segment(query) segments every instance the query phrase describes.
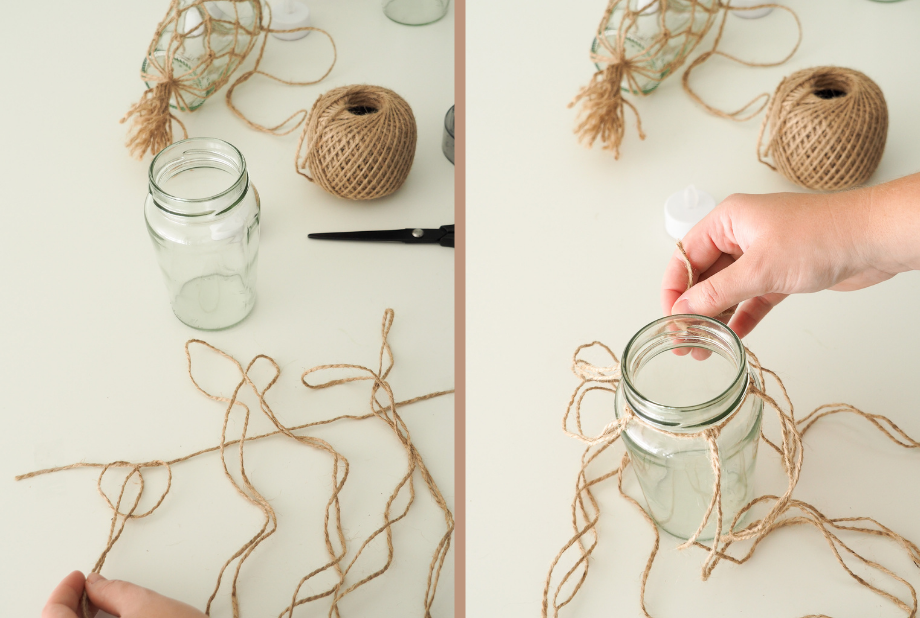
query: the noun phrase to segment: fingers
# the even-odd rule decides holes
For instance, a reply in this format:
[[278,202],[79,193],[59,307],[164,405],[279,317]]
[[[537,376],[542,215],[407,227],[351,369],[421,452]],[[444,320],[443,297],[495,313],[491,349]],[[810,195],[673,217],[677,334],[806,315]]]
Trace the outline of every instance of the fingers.
[[116,580],[109,580],[96,573],[91,573],[86,579],[86,590],[90,600],[97,608],[115,616],[127,616],[138,615],[140,610],[147,605],[154,593],[147,589],[127,582]]
[[[692,267],[693,276],[691,280],[693,284],[725,268],[741,256],[742,252],[733,237],[730,221],[726,224],[726,209],[718,208],[703,219],[683,238],[682,244]],[[686,265],[679,250],[675,249],[671,259],[666,267],[662,283],[662,308],[665,315],[673,315],[672,306],[686,292],[688,285],[688,274]]]
[[788,296],[787,294],[770,293],[752,298],[741,304],[729,324],[733,331],[741,338],[749,334],[772,309]]
[[695,285],[679,297],[671,309],[671,314],[690,313],[713,317],[744,301],[762,295],[771,291],[764,280],[758,262],[746,253],[729,266]]
[[[662,283],[662,289],[661,298],[663,311],[666,316],[672,314],[671,309],[678,298],[688,289],[688,273],[687,268],[679,249],[675,249],[673,255],[666,267]],[[692,268],[692,283],[696,283],[699,274],[707,271],[724,254],[720,251],[715,252],[705,251],[700,251],[698,247],[694,245],[694,250],[692,254],[685,243],[684,247],[687,252]]]
[[148,589],[124,581],[108,580],[97,574],[93,573],[86,578],[86,590],[90,600],[95,606],[115,616],[126,618],[206,618],[205,614],[184,603],[161,595]]
[[79,571],[74,571],[61,581],[51,594],[41,614],[41,618],[77,618],[79,608],[84,588],[84,575]]
[[[710,267],[697,278],[700,281],[706,280],[734,263],[734,257],[723,253]],[[692,352],[694,358],[698,360],[704,360],[709,357],[710,352],[700,348],[676,348],[671,351],[678,356],[683,356]],[[665,309],[666,314],[670,312],[672,307],[670,306]],[[678,314],[683,312],[674,312]]]

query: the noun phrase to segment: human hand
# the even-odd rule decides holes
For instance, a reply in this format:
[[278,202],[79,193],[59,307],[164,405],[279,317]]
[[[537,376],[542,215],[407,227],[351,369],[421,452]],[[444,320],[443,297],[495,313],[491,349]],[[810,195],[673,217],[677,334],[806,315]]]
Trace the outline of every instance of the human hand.
[[685,236],[682,243],[693,269],[693,287],[687,291],[687,269],[677,250],[667,266],[662,284],[662,308],[666,315],[693,313],[714,317],[741,303],[728,324],[741,338],[750,333],[769,311],[790,294],[819,291],[826,289],[846,291],[864,288],[888,279],[898,273],[917,267],[916,256],[920,228],[915,204],[920,198],[920,178],[919,174],[876,187],[835,194],[797,194],[731,195]]
[[91,614],[95,615],[98,608],[112,615],[122,618],[205,618],[205,614],[186,604],[163,596],[145,588],[124,581],[108,580],[92,572],[85,580],[82,572],[74,571],[61,582],[52,593],[41,614],[41,618],[83,618],[81,604],[82,593],[85,589],[92,605]]

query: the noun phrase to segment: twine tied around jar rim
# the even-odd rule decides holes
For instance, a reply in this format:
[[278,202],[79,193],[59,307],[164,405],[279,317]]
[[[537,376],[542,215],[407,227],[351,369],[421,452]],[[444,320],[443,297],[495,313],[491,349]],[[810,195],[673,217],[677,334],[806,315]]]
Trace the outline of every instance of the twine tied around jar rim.
[[[781,65],[793,56],[801,44],[802,28],[797,14],[790,8],[780,4],[766,3],[748,7],[732,7],[729,1],[715,0],[710,6],[699,0],[688,0],[690,19],[688,28],[674,34],[665,25],[665,8],[660,9],[660,32],[640,51],[630,55],[626,50],[627,33],[647,7],[630,8],[629,0],[609,0],[596,32],[596,40],[604,52],[591,54],[591,61],[607,66],[595,72],[591,79],[568,104],[569,109],[581,103],[581,113],[574,132],[582,143],[589,147],[599,139],[605,150],[612,150],[615,159],[619,159],[619,149],[625,133],[625,113],[627,106],[636,117],[637,129],[640,139],[645,139],[640,116],[634,104],[626,99],[622,87],[624,80],[632,92],[644,96],[649,95],[639,87],[637,76],[659,83],[677,71],[701,42],[722,12],[722,17],[711,49],[701,54],[689,64],[682,77],[682,88],[693,100],[717,116],[738,121],[745,121],[759,114],[770,101],[770,93],[762,93],[737,110],[725,111],[705,102],[690,86],[689,80],[691,72],[712,57],[718,55],[749,67],[769,67]],[[751,11],[770,7],[781,9],[791,14],[796,23],[798,34],[797,42],[791,51],[779,61],[767,62],[747,61],[719,49],[728,14],[733,11]],[[665,47],[674,38],[682,39],[683,50],[670,62],[653,72],[641,66],[643,62]],[[620,4],[624,13],[620,22],[615,43],[611,44],[605,33],[613,12]],[[698,29],[694,26],[693,17],[698,14],[706,16]],[[761,105],[755,109],[751,109],[761,99]]]
[[[557,618],[560,609],[572,601],[586,580],[590,559],[599,542],[597,526],[602,511],[591,488],[615,475],[620,496],[637,508],[654,532],[654,543],[640,580],[640,604],[644,617],[651,618],[645,600],[647,581],[659,549],[660,533],[648,510],[623,490],[623,474],[630,462],[629,452],[625,452],[618,467],[593,477],[588,474],[588,466],[616,442],[630,423],[637,423],[654,431],[679,440],[701,439],[707,442],[714,478],[713,495],[698,530],[677,549],[700,547],[708,552],[701,569],[702,580],[706,581],[722,559],[740,565],[751,558],[759,544],[774,531],[791,526],[812,525],[823,535],[844,571],[858,583],[890,601],[912,618],[918,613],[917,592],[909,582],[886,567],[863,556],[843,541],[837,533],[841,531],[884,537],[903,549],[914,564],[920,569],[920,547],[870,517],[829,518],[812,505],[792,497],[803,466],[803,436],[820,419],[835,414],[852,413],[868,421],[898,446],[909,449],[920,448],[920,443],[909,436],[887,417],[866,412],[846,403],[824,404],[796,420],[792,402],[780,377],[762,365],[756,356],[745,346],[749,365],[758,377],[760,385],[750,376],[746,397],[759,397],[767,407],[773,410],[779,423],[780,439],[777,443],[767,437],[762,426],[760,439],[779,455],[788,483],[783,496],[765,495],[754,498],[736,514],[727,533],[723,533],[721,490],[722,463],[716,442],[722,429],[733,419],[733,415],[711,427],[691,433],[676,433],[650,423],[626,406],[622,417],[608,424],[596,435],[587,435],[582,427],[581,406],[588,393],[600,391],[615,394],[621,382],[621,362],[607,345],[596,341],[578,347],[573,355],[572,370],[580,381],[569,401],[562,420],[564,434],[586,444],[581,460],[572,507],[574,533],[553,559],[544,585],[541,616]],[[844,560],[841,551],[865,566],[905,586],[910,596],[909,603],[858,576]],[[603,350],[613,362],[599,367],[580,357],[580,353],[591,348]],[[754,506],[771,504],[767,514],[736,531],[737,524]],[[553,589],[553,579],[561,560],[570,550],[578,553],[575,563],[560,576]],[[697,540],[715,512],[715,533],[710,547]],[[728,553],[730,546],[741,541],[752,541],[747,551],[737,556]],[[781,402],[767,393],[766,376],[770,376],[779,388]],[[680,251],[690,274],[689,288],[693,283],[692,268],[681,246]]]
[[[205,609],[207,615],[220,589],[223,577],[236,561],[231,582],[232,616],[239,618],[238,580],[244,563],[258,546],[278,530],[278,518],[273,506],[256,488],[247,472],[244,460],[244,446],[248,442],[281,435],[331,456],[331,492],[325,506],[324,537],[328,560],[299,580],[289,603],[279,615],[292,618],[295,607],[325,598],[332,599],[328,616],[339,616],[339,603],[343,598],[365,584],[383,575],[394,561],[393,526],[408,514],[415,500],[415,473],[419,474],[444,519],[445,531],[438,541],[429,567],[423,608],[425,617],[430,615],[440,576],[453,537],[454,523],[452,512],[411,439],[408,428],[397,410],[411,404],[453,393],[453,389],[430,393],[398,402],[387,379],[395,363],[388,336],[396,314],[391,308],[384,312],[381,330],[381,343],[377,370],[355,364],[330,364],[316,366],[303,372],[301,381],[308,389],[318,390],[358,381],[371,381],[370,412],[362,415],[347,414],[293,426],[283,424],[266,401],[266,394],[279,379],[281,368],[275,360],[263,354],[256,355],[245,367],[232,356],[201,340],[191,339],[185,345],[189,376],[195,388],[209,399],[227,404],[219,444],[168,461],[156,460],[142,462],[80,463],[40,470],[17,476],[17,481],[66,470],[81,468],[100,468],[96,488],[113,513],[105,547],[91,570],[98,574],[129,520],[148,517],[162,505],[172,487],[172,466],[208,453],[219,452],[224,475],[239,495],[262,512],[263,518],[261,529],[223,564]],[[387,425],[406,452],[407,468],[386,501],[382,525],[367,536],[351,559],[346,561],[348,538],[342,523],[341,494],[349,474],[349,462],[331,443],[320,438],[295,432],[348,419],[359,421],[376,417]],[[191,346],[199,346],[227,360],[240,376],[229,397],[209,393],[194,378]],[[382,536],[387,546],[385,563],[356,581],[345,581],[372,540]],[[165,467],[167,477],[165,488],[153,506],[145,512],[137,513],[145,485],[143,470]],[[248,387],[258,401],[260,409],[277,430],[249,437],[250,408],[238,398],[243,387]],[[102,484],[107,473],[118,468],[128,470],[114,502],[105,492]],[[335,583],[302,597],[301,589],[315,577],[327,571],[334,573]],[[242,436],[237,439],[228,439],[227,432],[232,413],[238,406],[243,412]],[[228,469],[227,447],[238,445],[238,458],[241,481],[235,479]],[[272,376],[264,386],[257,385],[251,373],[255,366],[268,364]],[[307,379],[317,372],[339,372],[340,377],[315,383]],[[133,501],[125,499],[128,483],[136,476],[140,485]],[[84,591],[81,602],[83,618],[92,618],[89,601]],[[394,503],[401,498],[406,504],[394,509]],[[384,401],[377,400],[382,392]]]

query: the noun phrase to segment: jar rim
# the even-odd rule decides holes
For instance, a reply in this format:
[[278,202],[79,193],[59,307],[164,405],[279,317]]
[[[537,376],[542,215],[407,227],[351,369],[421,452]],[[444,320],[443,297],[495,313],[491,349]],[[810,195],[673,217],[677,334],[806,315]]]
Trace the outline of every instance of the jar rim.
[[[737,410],[747,394],[749,385],[747,356],[745,348],[733,330],[723,323],[710,317],[692,314],[680,314],[660,318],[646,325],[633,336],[625,347],[621,363],[621,374],[626,398],[635,413],[652,424],[672,429],[686,429],[710,426],[723,420]],[[724,343],[726,347],[718,346],[731,356],[737,366],[737,372],[723,391],[709,400],[687,406],[668,405],[655,401],[644,395],[635,385],[632,357],[643,344],[654,340],[642,341],[657,331],[661,337],[663,328],[671,324],[679,324],[693,319],[699,329]],[[673,346],[661,351],[665,352],[678,347],[702,347],[698,346]]]
[[[237,148],[228,142],[219,138],[207,137],[193,137],[177,141],[164,148],[154,156],[148,169],[148,179],[151,191],[154,196],[175,204],[203,205],[209,202],[230,202],[218,204],[216,208],[199,212],[177,212],[162,205],[158,199],[154,200],[158,207],[171,214],[184,217],[197,217],[222,214],[240,202],[232,194],[239,191],[241,182],[246,180],[248,173],[245,158]],[[216,144],[229,150],[229,156],[233,158],[237,174],[227,188],[213,195],[194,198],[177,196],[172,194],[160,186],[157,181],[160,176],[155,171],[160,160],[174,154],[176,150],[200,143],[203,150],[215,150],[206,146]]]

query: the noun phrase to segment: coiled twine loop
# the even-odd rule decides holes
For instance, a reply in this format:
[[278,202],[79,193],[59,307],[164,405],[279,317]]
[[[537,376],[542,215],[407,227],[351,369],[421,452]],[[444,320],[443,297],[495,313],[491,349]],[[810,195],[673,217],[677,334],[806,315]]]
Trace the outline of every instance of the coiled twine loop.
[[[838,67],[818,67],[798,71],[783,80],[774,94],[769,112],[762,125],[757,147],[759,160],[798,185],[806,188],[831,191],[846,189],[865,183],[878,167],[885,147],[888,125],[888,112],[883,93],[876,83],[859,71]],[[773,164],[766,161],[765,157],[772,157]]]
[[374,199],[391,194],[401,187],[409,173],[414,159],[417,139],[416,121],[408,103],[396,93],[383,87],[360,85],[335,88],[320,96],[311,110],[301,141],[301,150],[306,142],[306,150],[297,162],[298,172],[328,192],[347,199],[362,200]]

